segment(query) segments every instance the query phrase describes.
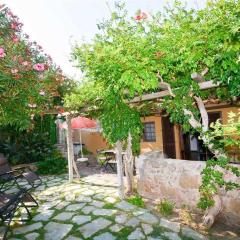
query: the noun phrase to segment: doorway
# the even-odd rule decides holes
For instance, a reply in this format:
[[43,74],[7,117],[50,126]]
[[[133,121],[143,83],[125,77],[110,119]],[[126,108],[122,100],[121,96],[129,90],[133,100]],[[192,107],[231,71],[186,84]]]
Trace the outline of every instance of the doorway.
[[166,117],[162,117],[162,126],[163,144],[163,151],[165,155],[166,153],[166,157],[174,159],[176,159],[175,139],[174,134],[174,124],[171,123],[169,118],[167,115]]
[[[214,156],[213,155],[204,145],[202,141],[198,139],[199,134],[195,133],[196,134],[188,134],[190,133],[184,134],[182,132],[182,137],[183,141],[182,142],[183,146],[181,146],[182,152],[181,154],[183,159],[188,160],[196,160],[205,161],[212,158]],[[208,113],[209,121],[209,125],[212,123],[216,122],[217,120],[222,118],[222,116],[221,112],[210,112]]]

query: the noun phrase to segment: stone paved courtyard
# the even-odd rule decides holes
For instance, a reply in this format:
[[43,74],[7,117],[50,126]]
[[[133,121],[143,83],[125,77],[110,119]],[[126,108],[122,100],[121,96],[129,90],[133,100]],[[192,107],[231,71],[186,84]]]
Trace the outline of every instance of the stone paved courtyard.
[[[34,216],[32,220],[26,223],[17,222],[11,229],[8,239],[15,240],[21,239],[28,240],[39,240],[43,239],[50,240],[78,240],[82,239],[105,240],[123,239],[136,240],[144,239],[151,240],[160,240],[203,239],[207,239],[189,228],[181,227],[179,223],[169,222],[168,220],[159,218],[146,209],[139,208],[124,201],[119,200],[117,194],[116,182],[110,180],[102,175],[96,174],[83,178],[79,181],[69,184],[66,176],[53,176],[43,178],[44,184],[37,189],[34,194],[39,202],[39,207],[32,210]],[[109,187],[109,182],[114,183]]]

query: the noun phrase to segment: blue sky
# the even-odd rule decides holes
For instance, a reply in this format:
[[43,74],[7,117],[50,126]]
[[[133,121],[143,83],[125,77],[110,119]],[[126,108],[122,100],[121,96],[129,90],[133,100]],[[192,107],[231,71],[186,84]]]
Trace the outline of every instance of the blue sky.
[[[114,0],[33,0],[2,0],[3,3],[7,4],[20,19],[24,24],[24,32],[30,35],[31,40],[35,40],[44,48],[45,52],[51,55],[56,63],[61,66],[61,67],[66,74],[76,78],[81,76],[77,69],[73,67],[71,62],[69,62],[71,47],[71,43],[83,39],[90,40],[98,30],[96,25],[101,19],[106,18],[110,15],[106,2],[108,2],[110,6],[114,4]],[[139,9],[145,12],[150,12],[161,11],[168,1],[164,0],[125,0],[129,14],[133,15]],[[190,6],[196,8],[200,8],[205,4],[206,0],[187,0],[186,3]]]

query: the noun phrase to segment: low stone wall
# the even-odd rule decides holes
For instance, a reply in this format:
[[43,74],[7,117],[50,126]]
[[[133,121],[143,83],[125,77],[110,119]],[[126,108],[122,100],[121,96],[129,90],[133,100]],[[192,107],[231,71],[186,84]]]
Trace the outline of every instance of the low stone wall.
[[[179,207],[185,205],[189,206],[192,210],[196,210],[198,206],[196,206],[200,196],[198,190],[201,183],[201,172],[205,165],[205,162],[173,159],[165,159],[161,152],[154,151],[140,156],[136,161],[137,179],[137,183],[138,193],[144,197],[152,200],[161,199],[168,199],[172,201]],[[229,224],[240,225],[240,191],[237,190],[222,193],[223,209],[220,219]],[[232,176],[227,176],[228,180],[232,178]],[[237,181],[240,183],[239,178]]]

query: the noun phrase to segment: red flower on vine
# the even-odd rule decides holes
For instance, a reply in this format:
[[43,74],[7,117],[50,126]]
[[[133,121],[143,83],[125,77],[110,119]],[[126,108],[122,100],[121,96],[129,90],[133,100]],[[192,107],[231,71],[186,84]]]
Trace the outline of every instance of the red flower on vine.
[[135,20],[139,21],[142,20],[147,19],[147,14],[145,12],[141,12],[139,15],[135,16]]
[[137,15],[136,17],[135,15],[135,20],[140,21],[141,19],[141,15]]

